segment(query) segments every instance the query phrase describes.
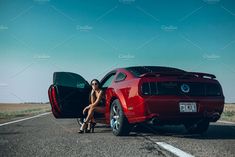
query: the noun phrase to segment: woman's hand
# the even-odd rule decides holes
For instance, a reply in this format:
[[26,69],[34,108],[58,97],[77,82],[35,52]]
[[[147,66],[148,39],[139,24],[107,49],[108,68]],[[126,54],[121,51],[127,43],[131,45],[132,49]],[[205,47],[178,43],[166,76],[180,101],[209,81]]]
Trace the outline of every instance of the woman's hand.
[[84,116],[86,111],[87,110],[89,109],[87,108],[86,106],[83,111]]
[[83,114],[85,114],[86,110],[88,110],[89,109],[91,105],[90,105],[86,107],[85,107],[83,111]]

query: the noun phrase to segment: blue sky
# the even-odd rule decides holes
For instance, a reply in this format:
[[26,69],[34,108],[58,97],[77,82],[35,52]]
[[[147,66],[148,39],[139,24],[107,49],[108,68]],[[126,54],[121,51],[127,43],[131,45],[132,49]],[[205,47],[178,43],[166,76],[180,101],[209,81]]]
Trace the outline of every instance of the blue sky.
[[235,102],[235,64],[234,60],[235,56],[235,1],[231,0],[181,0],[177,1],[167,0],[86,0],[82,1],[48,0],[0,0],[0,102],[26,102],[31,101],[44,102],[48,101],[47,90],[52,81],[52,75],[54,71],[69,71],[78,73],[89,81],[93,78],[101,79],[104,74],[117,67],[121,67],[139,65],[152,65],[171,66],[184,69],[184,70],[206,72],[215,74],[222,85],[227,102]]

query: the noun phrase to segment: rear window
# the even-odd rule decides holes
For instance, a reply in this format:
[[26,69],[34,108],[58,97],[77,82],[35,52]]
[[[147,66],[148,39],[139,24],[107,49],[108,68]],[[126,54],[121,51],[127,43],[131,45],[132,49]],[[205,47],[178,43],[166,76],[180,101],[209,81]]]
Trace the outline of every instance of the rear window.
[[137,67],[127,67],[126,70],[130,71],[134,76],[138,77],[143,74],[153,72],[153,73],[158,72],[166,72],[170,73],[173,72],[182,73],[186,73],[184,72],[186,71],[175,68],[168,67],[152,66],[139,66]]

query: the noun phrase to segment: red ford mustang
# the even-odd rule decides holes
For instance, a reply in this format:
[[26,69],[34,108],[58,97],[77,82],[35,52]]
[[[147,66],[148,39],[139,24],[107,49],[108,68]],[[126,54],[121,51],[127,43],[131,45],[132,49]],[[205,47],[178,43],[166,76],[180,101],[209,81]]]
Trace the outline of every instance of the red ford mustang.
[[[95,114],[97,120],[100,120],[111,126],[114,135],[128,135],[133,125],[141,123],[149,123],[155,125],[183,124],[189,133],[202,133],[207,130],[210,122],[214,122],[219,119],[224,107],[224,97],[220,83],[216,80],[214,75],[205,73],[191,72],[169,67],[151,66],[135,66],[133,67],[119,68],[112,71],[105,75],[101,82],[102,89],[105,93],[105,106],[106,110],[105,114]],[[83,118],[82,110],[88,103],[91,88],[89,84],[84,78],[77,74],[68,72],[55,72],[53,76],[53,83],[49,88],[48,92],[53,114],[57,118]]]

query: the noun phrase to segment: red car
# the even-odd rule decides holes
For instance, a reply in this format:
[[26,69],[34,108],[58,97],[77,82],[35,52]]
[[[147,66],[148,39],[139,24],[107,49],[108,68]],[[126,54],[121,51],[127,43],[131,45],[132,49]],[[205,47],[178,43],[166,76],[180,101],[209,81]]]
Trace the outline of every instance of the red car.
[[[132,66],[134,67],[118,68],[106,74],[101,81],[101,85],[104,92],[106,100],[105,103],[106,110],[105,114],[95,114],[97,120],[104,120],[105,123],[111,126],[114,135],[127,135],[133,126],[140,123],[149,123],[155,125],[183,124],[189,133],[202,133],[207,130],[210,122],[214,122],[219,119],[224,107],[224,95],[220,83],[216,80],[214,75],[205,73],[191,72],[169,67],[151,66]],[[91,88],[89,84],[84,78],[77,74],[68,72],[55,72],[53,76],[53,83],[49,88],[48,92],[53,114],[57,118],[83,118],[82,110],[88,103]]]

